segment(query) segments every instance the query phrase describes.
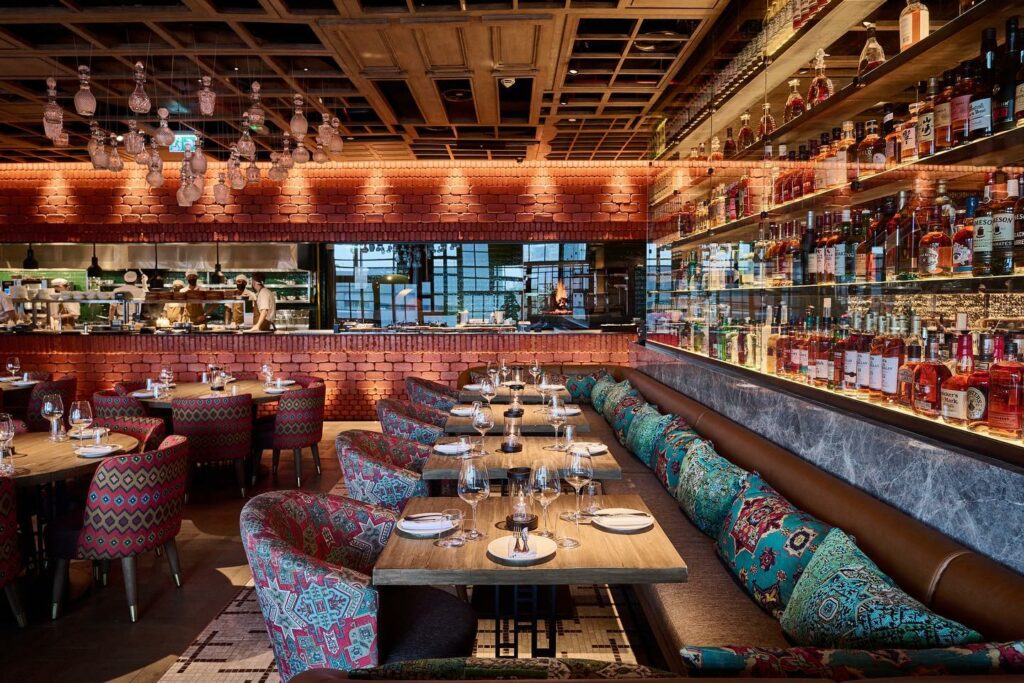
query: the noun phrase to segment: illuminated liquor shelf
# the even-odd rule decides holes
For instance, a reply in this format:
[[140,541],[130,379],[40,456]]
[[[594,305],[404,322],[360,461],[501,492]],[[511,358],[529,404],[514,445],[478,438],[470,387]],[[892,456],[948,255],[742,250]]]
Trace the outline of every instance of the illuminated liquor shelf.
[[899,294],[932,293],[958,293],[1019,294],[1024,293],[1024,272],[1011,275],[934,277],[884,281],[837,283],[817,283],[798,285],[786,284],[688,289],[660,289],[648,290],[649,295],[661,294],[684,295],[751,293],[794,293],[825,294],[842,292],[854,295],[861,293],[866,294],[892,293]]

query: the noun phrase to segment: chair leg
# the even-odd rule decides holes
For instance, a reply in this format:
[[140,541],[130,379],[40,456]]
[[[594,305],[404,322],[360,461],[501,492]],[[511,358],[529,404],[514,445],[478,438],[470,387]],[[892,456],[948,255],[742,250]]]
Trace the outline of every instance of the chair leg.
[[103,587],[106,587],[108,584],[109,575],[110,571],[110,562],[108,559],[100,560],[101,564],[101,582]]
[[318,476],[322,475],[320,456],[319,451],[318,444],[313,444],[311,447],[313,458],[317,473]]
[[162,548],[159,546],[155,548],[155,553],[158,557],[162,556]]
[[296,481],[297,488],[301,488],[301,469],[302,449],[293,449],[294,459],[295,463]]
[[121,558],[126,595],[129,608],[130,618],[133,623],[137,621],[138,614],[137,601],[136,568],[135,556],[129,556]]
[[12,581],[5,586],[4,590],[13,613],[20,628],[25,628],[27,624],[26,614],[22,605],[20,596],[17,589],[16,583]]
[[186,505],[189,501],[189,494],[191,486],[193,475],[193,466],[190,462],[186,464],[186,476],[185,487],[184,502]]
[[262,459],[263,451],[262,449],[255,449],[252,455],[251,470],[251,485],[255,487]]
[[246,482],[247,480],[245,468],[245,458],[240,458],[235,460],[236,479],[243,499],[246,497]]
[[180,562],[175,540],[173,538],[162,545],[163,546],[176,587],[180,588],[182,584]]
[[69,561],[66,559],[57,559],[54,566],[54,572],[51,607],[51,619],[56,620],[59,615],[59,611],[67,581],[67,577],[69,568]]
[[280,449],[272,449],[272,473],[275,478],[277,475],[280,458]]

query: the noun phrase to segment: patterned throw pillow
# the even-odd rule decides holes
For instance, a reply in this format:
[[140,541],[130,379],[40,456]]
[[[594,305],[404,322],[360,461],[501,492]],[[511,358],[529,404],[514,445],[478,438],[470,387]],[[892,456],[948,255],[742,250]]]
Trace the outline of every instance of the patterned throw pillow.
[[758,474],[754,473],[747,477],[722,526],[718,539],[718,553],[758,604],[777,619],[781,616],[801,575],[830,529],[829,525],[796,508],[767,484]]
[[686,452],[693,441],[700,437],[682,417],[676,417],[668,426],[661,439],[656,442],[653,455],[655,462],[655,472],[657,477],[670,493],[675,493]]
[[598,413],[602,413],[607,393],[614,387],[618,385],[611,375],[606,375],[595,382],[595,384],[591,392],[591,402],[594,408]]
[[580,403],[590,403],[592,392],[598,381],[607,375],[606,370],[600,369],[593,373],[575,374],[572,373],[565,376],[564,384],[573,402]]
[[681,470],[674,494],[689,519],[705,534],[717,538],[748,473],[718,454],[710,441],[696,439],[691,441],[688,449],[683,458]]
[[361,680],[531,680],[626,679],[671,678],[677,674],[645,666],[584,659],[556,658],[506,659],[468,657],[470,658],[424,659],[393,663],[370,668],[351,670],[347,678]]
[[672,414],[662,415],[652,406],[649,405],[635,417],[627,432],[625,443],[626,447],[642,462],[653,470],[655,465],[654,453],[655,447],[671,424],[675,421],[676,416]]
[[1015,642],[975,644],[940,649],[898,650],[835,650],[799,647],[789,648],[729,647],[682,647],[680,652],[683,665],[692,676],[729,678],[740,677],[771,678],[821,678],[839,681],[902,676],[945,676],[1011,674],[1024,674],[1024,640]]
[[613,387],[606,393],[604,404],[601,412],[607,422],[611,423],[615,412],[617,410],[619,402],[631,393],[639,395],[628,380],[624,380]]
[[783,630],[798,643],[823,647],[882,648],[904,647],[915,648],[945,647],[980,642],[981,634],[957,622],[939,616],[903,591],[868,558],[844,532],[834,528],[826,537],[803,573],[781,618]]

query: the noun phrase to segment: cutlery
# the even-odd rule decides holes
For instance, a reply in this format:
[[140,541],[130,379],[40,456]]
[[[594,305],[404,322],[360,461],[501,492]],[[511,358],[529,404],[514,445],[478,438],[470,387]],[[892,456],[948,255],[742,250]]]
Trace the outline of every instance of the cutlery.
[[410,520],[438,519],[444,518],[444,515],[440,513],[417,513],[419,514],[406,515],[403,519]]
[[595,517],[635,517],[652,518],[651,514],[642,512],[628,513],[619,513],[598,511],[589,515]]

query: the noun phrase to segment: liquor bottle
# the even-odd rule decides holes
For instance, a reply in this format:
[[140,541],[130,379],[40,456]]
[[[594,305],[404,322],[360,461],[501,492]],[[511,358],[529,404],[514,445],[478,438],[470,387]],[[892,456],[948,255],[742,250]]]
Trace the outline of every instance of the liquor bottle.
[[836,256],[835,281],[844,284],[857,281],[857,251],[862,237],[860,233],[861,224],[859,220],[855,226],[853,222],[851,210],[847,207],[841,212],[841,222],[840,237],[836,246]]
[[944,382],[941,388],[941,419],[949,424],[967,425],[969,420],[968,413],[968,393],[970,386],[970,376],[974,369],[973,342],[970,332],[960,325],[966,326],[966,314],[957,314],[958,326],[962,328],[957,340],[956,357],[957,361],[956,370],[952,376]]
[[968,140],[970,115],[970,102],[974,92],[973,69],[970,61],[962,61],[952,93],[951,108],[951,125],[950,146],[954,147],[962,144]]
[[969,105],[969,113],[968,136],[970,140],[975,140],[992,135],[993,93],[998,86],[995,70],[997,49],[996,34],[996,28],[989,27],[983,30],[981,45],[980,62],[975,74],[974,89]]
[[968,424],[971,428],[976,428],[986,425],[988,418],[988,402],[990,377],[989,370],[995,359],[995,347],[993,335],[986,332],[979,335],[978,348],[979,352],[977,362],[969,378],[967,394],[967,402]]
[[949,148],[951,144],[951,110],[953,93],[954,73],[951,69],[943,72],[943,85],[934,102],[934,120],[935,138],[934,151],[938,152]]
[[805,112],[806,108],[804,98],[798,90],[800,84],[799,79],[794,78],[789,81],[790,91],[785,104],[783,121],[787,123]]
[[870,393],[871,359],[871,349],[874,338],[875,328],[875,317],[873,313],[868,313],[865,320],[864,329],[860,335],[859,343],[857,351],[857,377],[856,392],[864,397]]
[[1005,196],[999,198],[1000,192],[998,185],[996,198],[990,206],[992,213],[992,250],[991,275],[1013,275],[1015,268],[1014,250],[1015,228],[1015,207],[1019,200],[1018,180],[1015,176],[1007,179]]
[[905,361],[905,322],[903,318],[897,318],[893,323],[893,333],[886,337],[883,349],[881,373],[881,392],[883,400],[890,403],[898,403],[898,371]]
[[949,196],[946,179],[938,180],[936,192],[934,200],[934,206],[938,207],[948,230],[952,230],[956,223],[957,208]]
[[806,105],[809,110],[831,97],[834,92],[833,84],[830,78],[825,73],[826,66],[825,59],[828,55],[820,47],[816,52],[812,65],[815,70],[815,74],[811,81],[806,100]]
[[1018,45],[1022,48],[1021,55],[1021,63],[1016,72],[1015,79],[1014,112],[1015,123],[1017,126],[1024,125],[1024,35],[1019,34],[1017,39]]
[[966,200],[965,209],[962,214],[958,212],[955,227],[955,231],[952,238],[952,256],[953,262],[952,271],[954,275],[971,275],[973,271],[974,218],[979,199],[975,196],[971,196]]
[[911,408],[913,404],[914,373],[922,358],[922,350],[921,346],[916,344],[907,347],[905,362],[900,367],[897,374],[897,388],[896,403],[907,408]]
[[902,153],[901,149],[902,137],[902,121],[897,119],[894,112],[889,121],[888,131],[885,135],[885,164],[888,169],[899,164]]
[[706,147],[704,142],[699,142],[697,150],[697,154],[693,158],[698,161],[706,161],[707,159]]
[[901,190],[899,194],[898,203],[895,213],[890,215],[886,224],[884,245],[885,253],[885,280],[896,280],[900,272],[900,245],[906,239],[906,235],[902,234],[901,227],[900,214],[907,205],[908,195],[907,190]]
[[919,273],[921,277],[948,277],[952,271],[952,241],[949,235],[949,226],[946,221],[940,206],[933,206],[929,212],[929,217],[926,229],[920,240],[918,260]]
[[866,135],[865,123],[859,121],[854,123],[854,139],[852,144],[847,148],[845,161],[846,171],[846,181],[849,182],[857,181],[861,174],[860,165],[860,159],[861,151]]
[[830,383],[833,376],[832,363],[833,342],[831,324],[830,310],[826,306],[824,313],[819,320],[819,331],[814,341],[814,352],[815,368],[813,378],[813,383],[826,388]]
[[1021,46],[1019,38],[1024,36],[1019,30],[1019,22],[1018,17],[1014,16],[1007,19],[1005,25],[1005,40],[1004,49],[999,62],[997,77],[997,84],[993,104],[992,124],[994,133],[1012,129],[1015,125],[1016,72],[1021,66]]
[[827,214],[815,216],[815,250],[814,267],[808,270],[813,273],[812,281],[817,284],[822,284],[828,282],[827,263],[827,251],[826,247],[829,236],[828,232],[825,226],[825,221]]
[[1018,194],[1021,195],[1016,202],[1014,208],[1014,242],[1013,247],[1014,269],[1015,274],[1020,274],[1024,273],[1024,172],[1018,178]]
[[812,150],[811,157],[814,162],[813,167],[814,178],[813,183],[815,189],[825,189],[828,185],[828,170],[825,162],[828,155],[831,143],[831,138],[828,132],[823,132],[820,138],[820,142],[811,145]]
[[845,184],[856,177],[851,178],[850,173],[853,166],[850,162],[851,149],[855,151],[857,140],[855,136],[855,125],[853,121],[848,120],[843,122],[839,139],[836,144],[834,159],[834,173],[832,185],[833,187]]
[[[917,160],[918,156],[918,144],[917,140],[918,120],[918,112],[921,104],[916,102],[908,105],[908,113],[900,128],[900,149],[898,159],[899,163],[909,163]],[[923,90],[922,86],[919,82],[919,90]]]
[[[824,261],[821,269],[822,281],[828,283],[832,283],[836,282],[836,271],[838,246],[840,242],[841,234],[841,229],[839,224],[835,220],[834,216],[831,212],[825,214],[824,219],[825,224],[824,231],[825,238],[824,243]],[[845,248],[845,241],[842,246]]]
[[808,307],[807,313],[804,321],[801,335],[797,342],[796,347],[798,351],[798,368],[797,373],[800,379],[807,384],[809,377],[813,371],[810,364],[811,344],[815,322],[815,318],[813,314],[813,307]]
[[840,317],[830,344],[831,352],[829,363],[829,379],[827,386],[830,390],[840,393],[844,393],[847,344],[850,336],[849,321],[849,314]]
[[1024,364],[1017,361],[1018,346],[1016,342],[1011,342],[1006,345],[1005,357],[991,366],[989,373],[988,425],[991,432],[1012,438],[1019,439],[1021,435],[1021,412],[1022,384],[1024,384]]
[[871,251],[872,245],[869,233],[869,227],[871,223],[871,212],[865,209],[859,214],[857,222],[853,227],[851,244],[855,245],[852,249],[848,243],[848,254],[853,253],[853,273],[851,282],[869,282],[869,265],[871,258]]
[[726,137],[723,150],[725,158],[734,158],[737,154],[737,144],[733,137],[733,130],[731,127],[727,127]]
[[860,55],[857,77],[859,81],[869,72],[884,63],[886,58],[884,51],[877,39],[876,34],[876,28],[875,24],[868,22],[864,23],[867,35],[867,39]]
[[939,360],[939,352],[941,337],[937,334],[929,334],[927,342],[927,359],[918,364],[914,371],[913,390],[914,398],[912,407],[915,413],[932,417],[938,417],[941,413],[941,389],[943,384],[951,375],[950,369]]
[[[879,137],[879,129],[877,120],[868,120],[865,125],[866,133],[863,140],[857,150],[857,179],[862,180],[871,175],[880,171],[884,163],[884,138]],[[881,160],[876,159],[875,155],[880,146],[881,152]]]
[[748,111],[740,116],[741,125],[739,130],[737,142],[739,150],[744,150],[753,145],[755,141],[753,131],[750,125],[751,116]]
[[996,190],[994,189],[996,174],[988,173],[984,197],[976,209],[973,223],[972,272],[974,276],[987,276],[991,274],[993,239],[993,216],[991,208]]
[[919,250],[921,238],[925,231],[929,220],[929,213],[933,205],[931,184],[927,179],[917,178],[914,183],[914,189],[900,214],[900,242],[898,246],[898,269],[897,280],[912,280],[918,277],[920,268],[919,263]]
[[884,354],[889,335],[889,316],[883,315],[879,317],[877,334],[873,337],[869,351],[869,397],[879,401],[882,397],[883,363]]
[[771,107],[770,103],[766,102],[763,105],[763,113],[759,123],[757,135],[759,140],[764,140],[773,133],[776,127],[775,119],[771,113]]
[[804,242],[802,246],[805,250],[806,255],[804,260],[806,270],[804,276],[803,284],[816,284],[818,279],[819,270],[818,259],[819,253],[824,250],[819,248],[819,243],[820,239],[819,230],[820,223],[812,212],[808,212],[808,216]]
[[935,118],[935,101],[938,96],[939,87],[937,78],[931,77],[928,83],[927,98],[917,112],[917,128],[916,135],[918,152],[917,156],[922,159],[932,155],[936,152]]
[[841,388],[842,393],[856,393],[857,389],[858,352],[861,339],[861,314],[854,313],[848,336],[845,340],[843,352],[843,372]]
[[721,144],[718,136],[713,136],[710,147],[711,151],[708,157],[708,161],[719,161],[724,159],[724,155],[721,149]]
[[900,52],[904,51],[929,35],[929,9],[918,0],[907,0],[907,5],[902,11],[899,18],[900,40]]

